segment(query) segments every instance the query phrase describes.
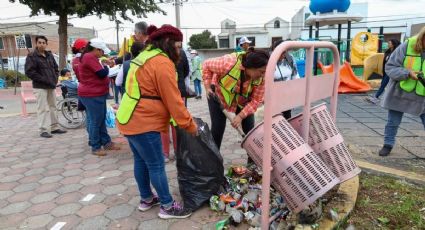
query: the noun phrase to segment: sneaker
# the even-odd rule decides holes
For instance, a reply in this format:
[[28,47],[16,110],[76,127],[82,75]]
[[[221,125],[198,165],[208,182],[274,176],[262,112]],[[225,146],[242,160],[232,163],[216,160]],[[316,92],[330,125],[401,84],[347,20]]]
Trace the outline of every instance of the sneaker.
[[57,130],[54,130],[50,133],[55,134],[63,134],[68,132],[65,130],[59,129],[55,129]]
[[149,202],[141,201],[140,202],[140,206],[139,204],[138,210],[142,211],[146,211],[152,208],[152,207],[160,204],[159,198],[158,197],[154,195],[152,199],[153,200]]
[[393,146],[387,145],[385,144],[379,152],[379,156],[388,156],[392,150]]
[[104,145],[104,150],[119,150],[121,149],[118,145],[113,142],[110,142]]
[[371,103],[374,104],[379,104],[380,100],[381,99],[374,97],[376,96],[367,96],[369,97],[365,98],[366,101]]
[[97,150],[93,150],[92,153],[93,155],[100,156],[105,156],[108,154],[104,151],[106,150],[99,149]]
[[171,218],[181,219],[189,217],[192,213],[192,211],[188,209],[185,209],[182,205],[175,201],[174,201],[171,208],[167,209],[166,209],[163,207],[160,208],[160,211],[158,215],[161,219],[173,219]]
[[47,132],[42,132],[40,135],[40,137],[49,138],[51,138],[53,136]]

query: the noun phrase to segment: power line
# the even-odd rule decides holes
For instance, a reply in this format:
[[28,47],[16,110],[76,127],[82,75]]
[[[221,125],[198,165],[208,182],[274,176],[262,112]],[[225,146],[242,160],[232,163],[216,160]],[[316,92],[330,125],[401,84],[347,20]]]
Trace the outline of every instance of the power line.
[[[30,18],[39,16],[43,16],[41,18],[54,17],[55,16],[45,15],[39,15],[33,16],[27,15],[25,16],[20,16],[10,17],[4,18],[0,18],[0,20],[11,20],[25,18]],[[39,18],[37,18],[37,19],[41,19]]]
[[[59,20],[58,19],[52,20],[41,22],[37,22],[20,25],[16,25],[3,27],[0,27],[0,30],[5,29],[16,28],[29,26],[34,25],[38,25],[47,23],[52,22],[56,22]],[[76,16],[74,17],[70,17],[67,19],[70,19],[79,18]]]

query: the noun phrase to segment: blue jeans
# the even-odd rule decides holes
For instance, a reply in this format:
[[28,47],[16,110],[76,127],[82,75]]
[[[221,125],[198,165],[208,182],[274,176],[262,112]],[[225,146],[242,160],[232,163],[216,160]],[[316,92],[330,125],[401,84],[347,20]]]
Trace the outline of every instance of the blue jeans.
[[150,184],[152,184],[156,191],[160,200],[160,202],[163,207],[169,207],[173,204],[173,199],[169,191],[168,183],[165,169],[161,138],[159,132],[148,132],[143,134],[133,135],[128,135],[126,136],[134,156],[134,175],[137,182],[142,201],[150,200],[153,196]]
[[81,101],[86,108],[87,124],[87,129],[89,137],[89,144],[93,151],[99,150],[103,146],[112,141],[107,131],[105,122],[106,116],[106,99],[108,95],[107,94],[103,96],[93,97],[79,97]]
[[[384,145],[394,146],[395,144],[395,137],[396,135],[404,113],[402,112],[397,111],[393,110],[389,110],[388,115],[388,119],[387,123],[385,127],[384,136]],[[425,130],[425,113],[421,115],[420,116],[420,117]]]
[[122,87],[120,86],[116,86],[114,83],[114,96],[115,104],[119,104],[119,94],[121,94],[121,97],[123,95],[122,91]]
[[195,92],[197,96],[201,96],[202,92],[201,84],[201,80],[196,79],[195,78],[194,83]]
[[378,97],[383,93],[385,88],[389,81],[389,79],[388,75],[384,74],[383,78],[381,82],[380,88],[378,90],[375,95],[376,98],[380,98]]

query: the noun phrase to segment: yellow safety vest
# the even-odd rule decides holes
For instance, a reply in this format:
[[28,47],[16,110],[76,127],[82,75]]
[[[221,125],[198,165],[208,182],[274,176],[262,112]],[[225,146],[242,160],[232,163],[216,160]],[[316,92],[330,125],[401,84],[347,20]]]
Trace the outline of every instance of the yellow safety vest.
[[[407,48],[406,55],[404,59],[403,66],[407,69],[413,71],[420,71],[425,72],[425,61],[422,57],[420,53],[418,53],[414,50],[414,46],[415,46],[417,41],[417,37],[416,36],[408,39],[407,44]],[[420,96],[425,96],[425,87],[420,81],[411,79],[412,78],[408,78],[408,79],[401,81],[400,82],[400,88],[407,92],[413,92],[415,89],[415,93]]]
[[120,124],[124,125],[128,123],[140,99],[143,98],[155,100],[161,100],[160,96],[145,96],[141,94],[136,74],[137,70],[142,66],[150,59],[158,55],[163,55],[168,57],[162,50],[158,49],[152,49],[148,48],[139,54],[136,58],[131,61],[125,85],[125,92],[118,110],[116,118]]
[[[252,91],[252,87],[255,86],[261,85],[262,81],[262,78],[254,81],[250,80],[250,83],[248,89],[245,93],[241,92],[235,92],[236,85],[241,76],[241,72],[240,67],[242,63],[242,56],[243,52],[235,53],[237,57],[237,61],[230,71],[222,78],[219,81],[220,88],[226,104],[230,107],[235,99],[236,99],[239,107],[243,108],[244,105],[239,104],[239,97],[248,98]],[[240,87],[240,91],[243,91],[242,87]]]

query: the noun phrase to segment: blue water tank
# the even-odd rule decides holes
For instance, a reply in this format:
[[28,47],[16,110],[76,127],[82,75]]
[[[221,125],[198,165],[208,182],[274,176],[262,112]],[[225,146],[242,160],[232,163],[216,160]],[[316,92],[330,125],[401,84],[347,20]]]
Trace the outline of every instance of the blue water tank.
[[312,0],[310,1],[310,5],[309,7],[311,12],[315,14],[318,12],[322,13],[326,13],[333,12],[333,10],[337,10],[339,12],[346,12],[350,5],[350,0]]

